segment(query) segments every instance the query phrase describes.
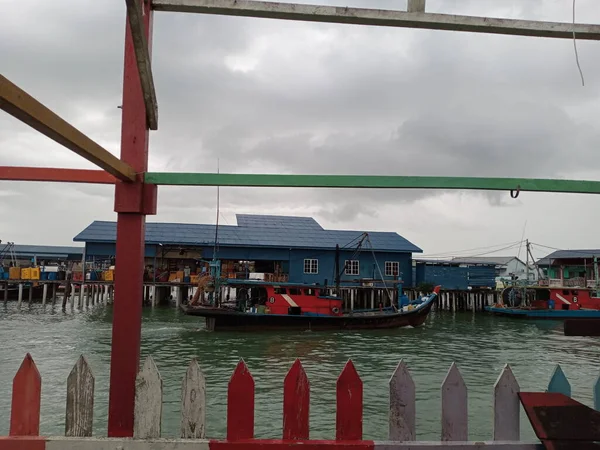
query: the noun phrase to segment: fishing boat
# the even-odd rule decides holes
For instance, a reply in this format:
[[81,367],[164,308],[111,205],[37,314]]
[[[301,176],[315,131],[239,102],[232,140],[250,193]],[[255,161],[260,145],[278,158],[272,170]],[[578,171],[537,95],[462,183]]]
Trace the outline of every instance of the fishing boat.
[[242,331],[279,330],[335,330],[396,328],[408,326],[417,327],[423,325],[439,294],[440,286],[436,287],[430,295],[424,296],[412,302],[400,300],[398,306],[368,310],[342,312],[342,298],[329,295],[323,286],[286,283],[278,283],[246,281],[235,285],[236,298],[227,300],[218,306],[208,305],[181,305],[184,314],[206,318],[206,328],[210,331],[227,331],[238,330]]
[[556,320],[569,319],[579,319],[600,318],[600,300],[595,290],[584,288],[534,286],[520,287],[514,286],[502,290],[500,302],[491,306],[486,306],[485,310],[496,315],[530,319],[552,319]]

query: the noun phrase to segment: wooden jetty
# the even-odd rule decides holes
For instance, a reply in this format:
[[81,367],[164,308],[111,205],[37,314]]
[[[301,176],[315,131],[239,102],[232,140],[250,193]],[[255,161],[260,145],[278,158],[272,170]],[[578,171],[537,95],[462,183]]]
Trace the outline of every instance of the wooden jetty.
[[[27,354],[13,379],[12,404],[9,436],[0,437],[0,450],[29,449],[77,449],[100,450],[108,448],[120,448],[129,450],[151,448],[157,450],[180,449],[240,450],[245,449],[280,450],[300,446],[304,449],[371,450],[481,449],[536,450],[544,448],[540,442],[521,442],[521,398],[545,393],[522,392],[509,364],[505,365],[489,392],[492,401],[493,431],[488,441],[469,441],[468,404],[468,388],[457,365],[452,363],[441,385],[441,433],[439,442],[419,442],[416,424],[417,390],[407,364],[401,360],[389,379],[389,400],[385,400],[388,411],[388,431],[379,441],[365,440],[363,434],[363,382],[352,360],[348,360],[332,387],[336,398],[335,435],[323,440],[310,440],[310,381],[300,360],[293,362],[284,379],[275,382],[283,386],[283,413],[279,425],[275,425],[268,439],[255,439],[255,381],[247,364],[241,359],[233,370],[227,388],[226,435],[210,438],[211,430],[205,425],[211,402],[207,401],[207,381],[196,358],[191,360],[181,382],[180,429],[176,436],[164,436],[161,427],[163,416],[163,379],[152,357],[148,356],[137,373],[134,404],[133,439],[93,437],[94,421],[95,379],[92,369],[82,354],[67,377],[66,390],[65,436],[40,436],[41,376],[31,355]],[[551,395],[563,395],[572,404],[578,404],[571,396],[570,384],[560,366],[556,366],[545,391]],[[600,405],[600,381],[596,381],[593,391],[596,408]]]

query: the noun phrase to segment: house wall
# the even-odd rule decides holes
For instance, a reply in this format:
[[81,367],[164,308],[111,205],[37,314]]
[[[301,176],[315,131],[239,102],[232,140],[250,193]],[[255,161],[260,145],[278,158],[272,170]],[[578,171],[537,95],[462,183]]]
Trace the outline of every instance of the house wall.
[[478,287],[491,288],[495,288],[495,278],[496,272],[494,266],[473,266],[467,267],[440,265],[421,264],[416,264],[416,285],[423,283],[430,283],[436,285],[441,285],[442,289],[453,290],[467,290],[469,287],[474,288]]
[[[247,260],[282,261],[284,270],[288,269],[291,282],[314,283],[324,284],[326,278],[329,285],[334,283],[335,250],[266,248],[244,247],[219,247],[217,254],[219,259]],[[357,256],[350,251],[340,251],[340,270],[342,270],[346,260],[354,259],[359,261],[359,275],[346,275],[342,272],[341,281],[347,281],[360,278],[380,278],[373,254],[369,251],[361,251]],[[411,264],[412,258],[412,253],[376,252],[377,262],[385,280],[391,280],[395,277],[385,276],[385,261],[391,261],[398,262],[400,271],[405,287],[413,287],[413,280]],[[86,243],[86,257],[106,258],[115,255],[115,243]],[[318,259],[318,274],[304,274],[304,259]],[[146,245],[145,258],[161,257],[160,247],[153,245]],[[213,255],[213,247],[201,247],[202,258],[211,259]]]

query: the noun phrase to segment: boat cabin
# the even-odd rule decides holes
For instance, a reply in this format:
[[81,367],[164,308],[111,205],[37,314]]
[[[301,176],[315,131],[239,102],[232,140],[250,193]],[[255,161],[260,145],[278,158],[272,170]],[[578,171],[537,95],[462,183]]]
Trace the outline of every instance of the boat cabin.
[[236,298],[245,311],[264,314],[293,315],[311,315],[342,316],[342,298],[329,296],[324,289],[314,286],[286,284],[265,284],[246,287],[236,287]]
[[565,287],[561,288],[528,287],[526,291],[526,301],[523,301],[523,289],[510,287],[506,289],[502,292],[502,301],[505,306],[514,306],[516,307],[529,305],[529,307],[536,309],[571,310],[588,309],[600,310],[600,298],[592,296],[592,291],[588,289],[574,288],[569,288]]

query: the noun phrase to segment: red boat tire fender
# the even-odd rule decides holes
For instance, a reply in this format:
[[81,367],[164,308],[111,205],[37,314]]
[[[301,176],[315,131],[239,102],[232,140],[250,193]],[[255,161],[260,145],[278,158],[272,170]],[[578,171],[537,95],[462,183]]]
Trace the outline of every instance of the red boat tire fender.
[[333,306],[332,311],[334,314],[338,314],[339,312],[339,308],[335,307],[334,308]]
[[269,303],[273,304],[274,302],[275,304],[275,299],[274,297],[270,297],[269,299]]

